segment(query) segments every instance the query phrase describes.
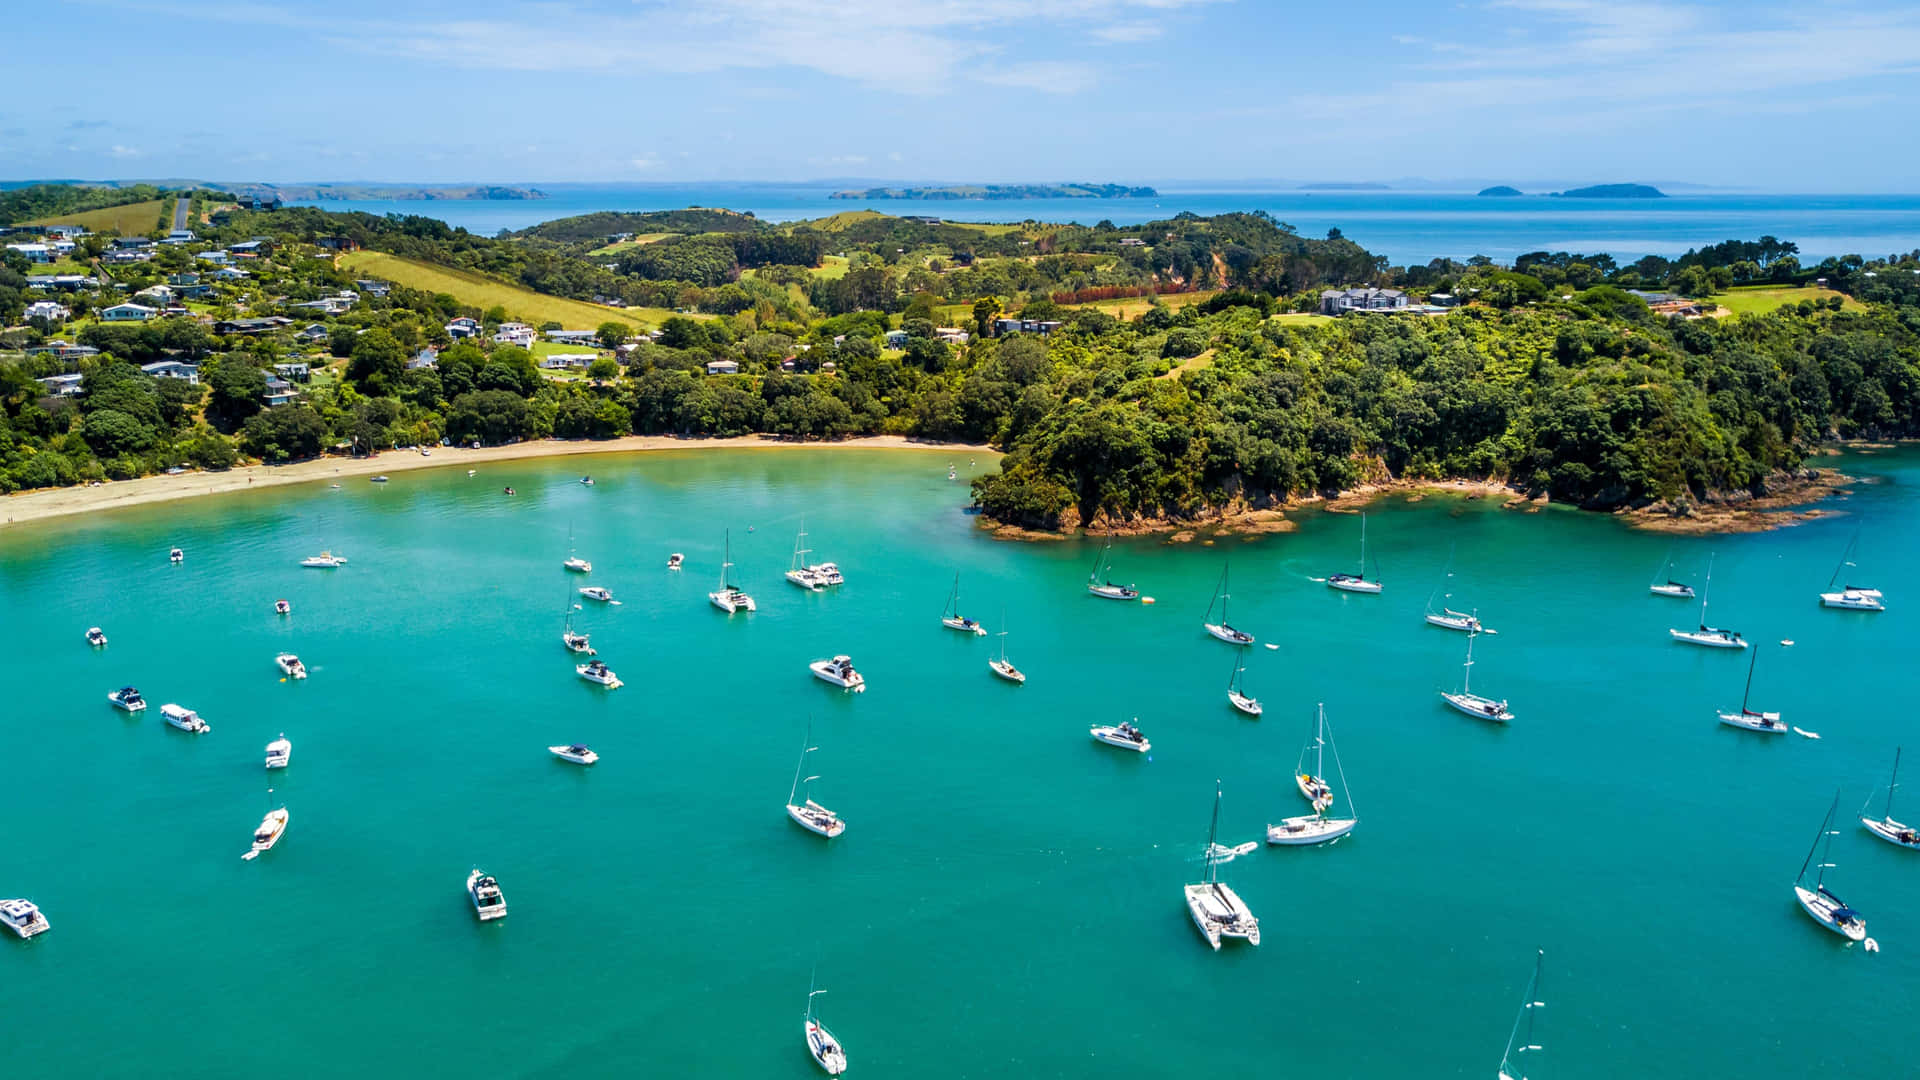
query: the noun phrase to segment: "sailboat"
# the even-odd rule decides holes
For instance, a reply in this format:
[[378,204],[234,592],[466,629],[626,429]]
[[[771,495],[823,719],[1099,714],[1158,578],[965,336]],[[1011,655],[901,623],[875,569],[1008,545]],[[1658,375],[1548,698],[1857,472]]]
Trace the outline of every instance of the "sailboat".
[[1007,634],[1005,627],[1005,613],[1003,607],[1003,629],[998,635],[1001,639],[1001,653],[998,659],[989,659],[989,666],[993,673],[1003,679],[1018,684],[1023,684],[1026,680],[1025,674],[1017,669],[1006,657],[1005,638]]
[[806,557],[811,552],[805,545],[806,534],[803,517],[796,540],[790,568],[784,576],[790,583],[810,591],[818,591],[822,584],[807,564]]
[[1671,575],[1673,569],[1672,550],[1670,549],[1662,567],[1649,587],[1650,592],[1655,595],[1677,598],[1691,598],[1695,596],[1695,591],[1690,585],[1676,581]]
[[1246,904],[1231,887],[1218,880],[1220,860],[1216,846],[1221,790],[1217,780],[1216,796],[1207,844],[1203,854],[1206,867],[1203,881],[1184,885],[1185,899],[1194,924],[1215,951],[1220,950],[1223,938],[1240,938],[1255,946],[1260,942],[1259,923]]
[[714,606],[731,615],[742,608],[750,612],[757,610],[754,601],[748,594],[727,582],[727,572],[733,565],[730,560],[730,529],[724,535],[724,555],[718,590],[709,594],[710,600]]
[[1452,576],[1451,569],[1452,556],[1450,552],[1447,570],[1443,574],[1442,580],[1428,597],[1424,618],[1426,623],[1444,628],[1472,633],[1482,633],[1493,634],[1498,632],[1484,626],[1477,617],[1477,612],[1465,613],[1454,610],[1444,604],[1451,599],[1451,592],[1443,595],[1443,605],[1439,611],[1435,611],[1432,601]]
[[577,606],[569,597],[563,628],[562,640],[564,645],[570,652],[591,656],[596,655],[596,650],[590,646],[589,634],[575,631],[572,625],[572,614]]
[[[1865,940],[1865,919],[1824,885],[1825,870],[1835,868],[1829,859],[1832,838],[1838,831],[1831,828],[1840,796],[1837,792],[1794,885],[1795,896],[1809,916],[1826,928],[1855,942]],[[1810,868],[1818,870],[1813,889],[1805,887],[1806,872]],[[1816,868],[1814,861],[1817,852],[1821,859]]]
[[1534,971],[1527,988],[1498,1071],[1498,1080],[1527,1080],[1523,1059],[1524,1055],[1538,1053],[1544,1048],[1534,1040],[1534,1012],[1543,1007],[1541,980],[1544,951],[1538,950]]
[[[1328,817],[1328,811],[1334,803],[1332,791],[1323,779],[1324,751],[1331,741],[1327,733],[1323,704],[1317,708],[1315,731],[1296,767],[1296,783],[1313,804],[1315,814],[1287,818],[1277,825],[1268,825],[1267,840],[1268,845],[1304,846],[1332,841],[1351,832],[1358,825],[1357,815],[1340,818]],[[1352,804],[1336,748],[1334,752],[1336,771],[1340,778],[1342,795],[1351,814]],[[1314,758],[1311,769],[1304,768],[1309,754]]]
[[1737,713],[1722,711],[1717,712],[1720,722],[1727,725],[1765,733],[1785,733],[1788,729],[1779,712],[1763,712],[1751,710],[1748,706],[1752,680],[1759,650],[1753,650],[1741,707]]
[[804,1028],[806,1043],[810,1055],[819,1067],[830,1076],[838,1076],[847,1069],[847,1060],[844,1048],[837,1040],[814,1016],[813,998],[828,991],[810,986]]
[[1710,627],[1705,621],[1710,594],[1712,566],[1713,561],[1711,557],[1701,596],[1702,600],[1698,630],[1689,631],[1670,629],[1670,636],[1677,642],[1715,648],[1749,648],[1749,643],[1736,631]]
[[1475,664],[1472,657],[1473,641],[1479,635],[1470,633],[1463,671],[1463,688],[1457,693],[1441,692],[1441,697],[1450,705],[1460,711],[1474,717],[1502,722],[1508,722],[1515,718],[1507,709],[1507,702],[1472,693],[1470,687],[1471,667]]
[[958,573],[956,572],[952,588],[941,617],[941,624],[950,629],[986,637],[987,632],[978,621],[961,615],[958,608]]
[[1137,599],[1140,594],[1133,585],[1116,585],[1111,580],[1111,542],[1109,538],[1089,577],[1087,588],[1089,593],[1098,597],[1115,600],[1130,601]]
[[[1253,635],[1237,629],[1230,624],[1227,616],[1228,586],[1228,567],[1223,564],[1223,574],[1212,601],[1203,620],[1203,626],[1206,631],[1215,637],[1230,644],[1244,646],[1252,645],[1255,640]],[[1217,603],[1221,611],[1221,620],[1218,624],[1207,621]]]
[[1336,573],[1329,576],[1326,580],[1327,585],[1332,588],[1344,591],[1372,594],[1381,594],[1383,586],[1378,580],[1369,580],[1365,578],[1367,561],[1366,552],[1366,514],[1361,513],[1361,532],[1359,573],[1355,574]]
[[1864,827],[1884,840],[1911,851],[1920,851],[1920,831],[1913,826],[1902,823],[1892,817],[1893,796],[1897,781],[1900,752],[1897,747],[1893,771],[1888,787],[1887,798],[1883,817],[1877,820],[1866,817],[1864,805],[1860,821]]
[[570,526],[569,537],[569,557],[564,561],[563,566],[567,571],[582,573],[591,573],[592,565],[589,561],[577,556],[574,549],[573,533]]
[[[811,721],[810,719],[786,808],[787,815],[796,823],[812,832],[827,838],[837,837],[845,831],[846,825],[835,813],[811,799],[811,783],[820,777],[816,775],[802,777],[807,756],[818,748],[811,744]],[[803,783],[808,788],[805,797],[800,793]]]
[[[1844,584],[1838,590],[1820,593],[1820,599],[1823,606],[1831,608],[1870,611],[1885,611],[1884,597],[1880,589]],[[1855,565],[1852,560],[1860,536],[1857,528],[1830,580],[1828,589],[1832,590],[1843,581],[1842,575],[1849,568]]]
[[1227,690],[1227,697],[1231,705],[1242,713],[1259,718],[1264,708],[1258,700],[1244,692],[1242,680],[1245,664],[1243,654],[1236,654],[1235,666],[1231,674]]

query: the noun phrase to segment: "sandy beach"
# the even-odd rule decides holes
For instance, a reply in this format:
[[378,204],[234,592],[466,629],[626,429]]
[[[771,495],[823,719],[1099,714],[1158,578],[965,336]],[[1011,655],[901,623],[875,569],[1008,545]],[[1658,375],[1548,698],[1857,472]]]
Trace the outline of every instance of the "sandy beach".
[[755,449],[783,450],[912,449],[944,451],[969,458],[998,457],[1000,453],[985,445],[917,441],[900,436],[872,436],[833,442],[798,442],[761,436],[717,438],[682,438],[666,436],[631,436],[603,441],[545,440],[482,448],[432,447],[430,457],[416,450],[395,450],[364,458],[327,457],[284,465],[245,465],[222,472],[195,471],[83,486],[37,490],[8,496],[0,506],[5,528],[56,517],[211,495],[228,494],[303,482],[396,473],[425,468],[473,468],[485,463],[525,459],[670,450]]

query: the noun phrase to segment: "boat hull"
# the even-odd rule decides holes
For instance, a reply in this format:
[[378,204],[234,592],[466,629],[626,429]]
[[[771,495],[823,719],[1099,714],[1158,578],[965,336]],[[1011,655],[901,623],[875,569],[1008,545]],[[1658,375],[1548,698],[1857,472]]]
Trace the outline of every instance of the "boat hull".
[[1815,891],[1796,885],[1794,889],[1797,900],[1809,916],[1826,929],[1855,942],[1864,940],[1866,935],[1864,921],[1856,918],[1845,923],[1839,922],[1835,917],[1836,905],[1827,897]]
[[1284,846],[1305,846],[1329,842],[1349,833],[1357,826],[1357,819],[1328,819],[1313,815],[1284,819],[1280,824],[1268,826],[1266,841],[1269,845]]
[[1024,684],[1026,676],[1011,664],[1000,660],[990,660],[988,664],[992,673],[1003,680],[1016,684]]
[[1719,723],[1732,727],[1768,734],[1784,734],[1789,727],[1781,721],[1779,713],[1742,714],[1738,713],[1718,712]]
[[1868,611],[1885,611],[1885,605],[1877,589],[1871,592],[1853,590],[1839,593],[1824,593],[1820,595],[1822,606],[1829,608]]
[[986,636],[987,632],[982,624],[959,617],[943,617],[941,621],[942,625],[949,629],[965,633],[969,633],[979,636]]
[[1117,728],[1106,726],[1090,727],[1090,735],[1095,740],[1114,747],[1143,753],[1151,750],[1151,742],[1143,738],[1137,741],[1129,738],[1119,732]]
[[1697,595],[1691,586],[1670,584],[1649,586],[1651,594],[1665,597],[1691,599]]
[[1364,594],[1379,594],[1384,590],[1381,583],[1351,576],[1335,575],[1326,580],[1328,587],[1336,590]]
[[1920,830],[1888,818],[1876,820],[1862,817],[1859,822],[1871,833],[1889,843],[1909,851],[1920,851]]
[[283,837],[287,827],[289,815],[285,809],[278,809],[267,814],[256,832],[249,855],[256,856],[261,853],[272,849]]
[[1441,696],[1446,703],[1460,712],[1478,719],[1506,723],[1514,719],[1513,715],[1507,711],[1505,703],[1471,694],[1455,694],[1442,692]]
[[742,609],[752,612],[757,609],[752,598],[743,593],[729,593],[717,592],[709,594],[710,602],[717,608],[728,614],[732,614]]
[[864,676],[856,671],[847,676],[841,674],[836,660],[823,660],[810,663],[809,668],[814,677],[835,686],[854,692],[863,692],[865,688]]
[[580,665],[575,668],[578,676],[584,680],[609,689],[616,689],[622,687],[623,683],[612,671],[603,669],[599,674],[590,670],[588,665]]
[[111,692],[107,697],[110,703],[117,708],[131,713],[145,710],[148,706],[144,699],[139,699],[129,702],[123,700]]
[[1686,631],[1675,629],[1669,629],[1670,636],[1675,642],[1702,647],[1724,649],[1747,649],[1749,645],[1748,641],[1729,631]]
[[42,912],[36,907],[23,900],[10,900],[4,902],[10,907],[7,916],[0,923],[22,940],[28,939],[51,928],[50,924]]
[[1103,585],[1088,585],[1089,594],[1101,598],[1120,601],[1132,601],[1138,599],[1139,594],[1137,590],[1119,586]]
[[1230,703],[1235,709],[1244,714],[1255,717],[1262,716],[1263,706],[1256,699],[1229,690],[1227,697]]
[[808,1021],[805,1026],[805,1036],[809,1052],[818,1067],[831,1076],[838,1076],[847,1069],[847,1059],[843,1048],[827,1029],[815,1022]]
[[1254,644],[1255,640],[1254,636],[1238,630],[1224,624],[1203,624],[1204,629],[1212,636],[1230,644],[1242,646]]
[[820,582],[809,570],[790,570],[784,574],[785,579],[791,584],[809,591],[819,591],[821,587]]
[[[789,804],[786,808],[787,813],[792,821],[808,831],[829,839],[837,837],[846,831],[846,823],[835,816],[823,823],[807,812],[808,808],[803,805]],[[818,804],[814,804],[814,810],[825,811]]]
[[573,752],[570,746],[561,745],[548,747],[551,755],[560,760],[585,766],[594,765],[598,760],[598,754],[590,750],[579,753]]

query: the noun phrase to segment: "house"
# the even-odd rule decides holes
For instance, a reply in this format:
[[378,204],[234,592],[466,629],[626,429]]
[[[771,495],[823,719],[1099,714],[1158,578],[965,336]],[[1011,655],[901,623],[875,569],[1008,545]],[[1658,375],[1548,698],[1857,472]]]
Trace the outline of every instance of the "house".
[[111,237],[110,244],[111,249],[119,251],[147,250],[154,246],[154,242],[146,237],[123,237]]
[[430,346],[423,348],[406,362],[406,370],[434,369],[437,365],[437,351]]
[[356,279],[355,284],[364,294],[377,298],[383,298],[389,295],[392,287],[390,283],[378,280]]
[[23,317],[29,320],[36,319],[46,319],[52,321],[65,320],[71,316],[71,310],[64,305],[51,301],[37,301],[26,305]]
[[197,284],[200,280],[200,274],[192,272],[183,272],[169,275],[165,284],[175,286]]
[[72,241],[89,234],[86,228],[78,224],[56,224],[45,227],[45,233],[48,237]]
[[311,372],[310,363],[303,361],[290,361],[276,364],[274,370],[280,378],[294,382],[306,383],[310,380]]
[[215,291],[214,286],[210,283],[201,283],[190,285],[179,286],[174,289],[176,298],[183,300],[202,299],[212,298]]
[[133,295],[137,298],[147,298],[164,306],[171,303],[175,295],[175,290],[169,285],[156,284],[140,290]]
[[76,345],[58,339],[45,342],[38,346],[29,347],[25,351],[26,356],[48,355],[58,359],[79,359],[99,355],[99,349],[89,346]]
[[295,399],[296,395],[290,383],[278,377],[273,377],[266,380],[266,387],[263,397],[265,404],[270,407],[283,405],[291,402]]
[[37,379],[53,396],[66,397],[76,396],[81,393],[81,384],[84,376],[78,373],[49,376]]
[[197,239],[195,235],[191,229],[178,229],[170,231],[161,243],[169,245],[176,245],[190,243]]
[[229,245],[226,249],[228,253],[237,257],[256,257],[270,253],[271,247],[271,240],[267,238],[255,238],[250,240]]
[[901,349],[905,348],[909,337],[906,331],[901,329],[888,330],[884,336],[885,346],[889,348]]
[[1458,302],[1456,297],[1452,293],[1431,293],[1427,299],[1429,305],[1437,307],[1448,308],[1456,306]]
[[302,343],[315,343],[328,340],[330,336],[330,332],[324,324],[314,323],[307,326],[295,334],[295,341]]
[[24,256],[29,263],[47,263],[53,261],[54,255],[49,245],[44,243],[16,243],[6,245],[6,249]]
[[533,328],[523,323],[511,322],[501,324],[492,339],[496,344],[508,344],[530,349],[537,335]]
[[585,352],[583,353],[555,353],[546,355],[540,359],[540,367],[551,370],[561,370],[569,368],[586,369],[599,357],[597,353]]
[[1045,336],[1061,328],[1062,322],[1055,320],[1039,320],[1015,318],[996,318],[994,325],[995,335],[1003,335],[1011,333],[1030,333]]
[[282,209],[283,203],[281,198],[277,194],[269,196],[251,195],[241,197],[236,200],[237,206],[250,211],[269,211]]
[[706,363],[706,371],[708,375],[733,375],[739,373],[739,366],[737,362],[732,360],[716,360]]
[[315,241],[316,246],[323,250],[339,252],[349,252],[358,250],[358,244],[347,237],[333,236],[317,237]]
[[122,249],[105,254],[102,261],[114,265],[130,264],[150,261],[153,257],[152,251],[147,249]]
[[552,330],[546,332],[546,336],[549,341],[563,344],[578,345],[591,345],[597,342],[597,331],[591,330]]
[[196,258],[200,261],[219,266],[228,265],[233,258],[227,251],[215,249],[197,253]]
[[1118,242],[1120,246],[1135,247],[1141,247],[1146,245],[1146,241],[1142,238],[1138,237],[1122,237]]
[[951,345],[963,345],[969,340],[969,333],[961,328],[947,327],[936,327],[935,332],[936,339]]
[[472,318],[462,317],[451,320],[443,327],[451,338],[458,340],[474,336],[478,334],[481,328],[480,323]]
[[235,266],[224,266],[213,272],[211,276],[219,280],[231,282],[245,279],[251,276],[249,271]]
[[1352,288],[1343,290],[1325,290],[1321,292],[1320,313],[1331,316],[1356,312],[1403,311],[1408,307],[1408,296],[1400,290],[1380,288]]
[[182,379],[192,384],[199,384],[198,367],[192,364],[175,360],[165,360],[142,365],[141,370],[147,375],[160,378],[173,378]]
[[292,324],[292,320],[284,317],[274,316],[223,320],[213,323],[213,330],[215,334],[246,336],[270,333]]
[[289,305],[295,309],[317,311],[326,314],[340,314],[350,309],[352,302],[342,297],[334,296]]
[[55,275],[30,275],[27,279],[28,288],[49,292],[54,290],[72,292],[94,285],[94,280],[89,276],[73,274],[57,274]]
[[157,309],[134,303],[122,303],[105,308],[100,313],[101,321],[108,322],[146,321],[158,314]]
[[48,246],[56,257],[64,257],[69,256],[76,250],[76,244],[71,240],[61,238],[48,240]]

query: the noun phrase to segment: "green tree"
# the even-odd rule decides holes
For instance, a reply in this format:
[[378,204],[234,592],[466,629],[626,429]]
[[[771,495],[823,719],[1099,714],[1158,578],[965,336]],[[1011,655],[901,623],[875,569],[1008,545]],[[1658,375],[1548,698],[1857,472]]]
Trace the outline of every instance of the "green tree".
[[347,371],[347,379],[368,395],[383,395],[398,387],[399,380],[404,373],[407,354],[398,341],[385,328],[375,327],[361,333],[355,341]]
[[609,350],[615,349],[624,343],[631,330],[625,323],[613,321],[605,321],[599,325],[596,331],[596,338],[602,347]]

